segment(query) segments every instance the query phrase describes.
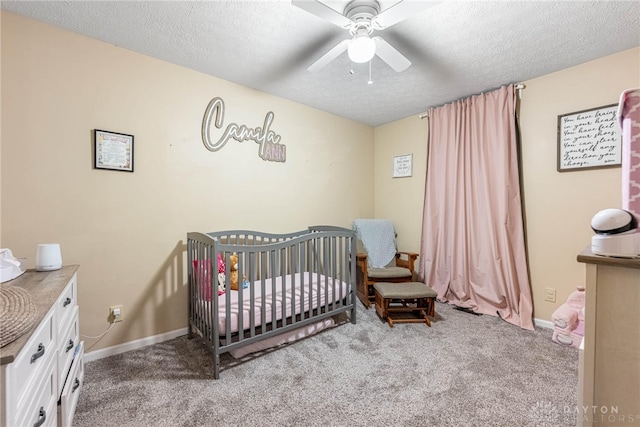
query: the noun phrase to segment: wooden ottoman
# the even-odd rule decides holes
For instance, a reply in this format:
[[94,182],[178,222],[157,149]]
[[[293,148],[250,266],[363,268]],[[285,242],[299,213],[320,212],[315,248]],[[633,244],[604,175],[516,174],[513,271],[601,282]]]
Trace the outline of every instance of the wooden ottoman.
[[381,318],[386,319],[390,327],[393,327],[393,323],[424,322],[430,327],[430,322],[429,317],[435,317],[435,299],[437,295],[435,291],[423,283],[417,282],[389,283],[385,282],[374,283],[375,303],[376,311]]

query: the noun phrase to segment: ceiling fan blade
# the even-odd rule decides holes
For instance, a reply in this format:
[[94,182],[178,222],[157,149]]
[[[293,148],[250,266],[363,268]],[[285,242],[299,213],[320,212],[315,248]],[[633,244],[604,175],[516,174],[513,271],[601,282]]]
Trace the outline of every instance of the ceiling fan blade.
[[332,23],[342,28],[348,28],[352,25],[352,21],[325,4],[315,0],[292,0],[292,5],[300,8],[308,12]]
[[345,51],[346,51],[348,47],[352,40],[350,39],[345,39],[339,43],[331,49],[325,54],[308,67],[308,71],[315,71],[319,70],[334,60]]
[[376,54],[393,69],[397,72],[405,71],[412,63],[398,51],[383,39],[377,36],[372,38],[374,40],[376,47]]
[[440,1],[412,0],[405,0],[399,2],[380,13],[372,19],[372,24],[374,28],[379,30],[387,28],[435,5],[442,2]]

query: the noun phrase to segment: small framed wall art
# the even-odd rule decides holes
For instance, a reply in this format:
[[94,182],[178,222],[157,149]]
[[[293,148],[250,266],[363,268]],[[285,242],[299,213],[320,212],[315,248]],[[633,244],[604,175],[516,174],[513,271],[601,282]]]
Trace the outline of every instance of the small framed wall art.
[[558,116],[557,141],[557,171],[561,172],[615,167],[621,165],[622,156],[621,152],[622,142],[621,133],[617,121],[617,103],[600,107],[579,111]]
[[94,129],[94,168],[130,172],[134,172],[134,150],[134,136],[126,134]]
[[408,177],[412,177],[412,154],[407,154],[403,155],[393,156],[393,178]]

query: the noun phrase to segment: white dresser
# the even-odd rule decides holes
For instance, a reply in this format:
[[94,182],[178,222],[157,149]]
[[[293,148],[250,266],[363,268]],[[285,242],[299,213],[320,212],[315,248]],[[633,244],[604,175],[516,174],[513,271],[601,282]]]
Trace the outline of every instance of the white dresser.
[[44,426],[71,426],[76,405],[81,391],[84,373],[83,358],[83,344],[79,339],[77,292],[77,274],[78,266],[74,265],[50,272],[37,272],[29,270],[21,276],[7,283],[13,286],[18,286],[28,291],[37,307],[38,311],[37,321],[33,328],[15,341],[0,349],[0,427]]

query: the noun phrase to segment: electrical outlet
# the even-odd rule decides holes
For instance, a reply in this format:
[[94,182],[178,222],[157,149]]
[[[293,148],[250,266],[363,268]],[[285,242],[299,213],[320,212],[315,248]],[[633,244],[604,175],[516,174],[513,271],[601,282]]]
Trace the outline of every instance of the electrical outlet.
[[552,288],[544,288],[545,293],[544,296],[545,301],[556,303],[556,289]]
[[123,311],[123,306],[121,305],[117,305],[115,306],[111,306],[109,309],[109,315],[108,319],[109,323],[113,323],[122,322],[124,318]]

